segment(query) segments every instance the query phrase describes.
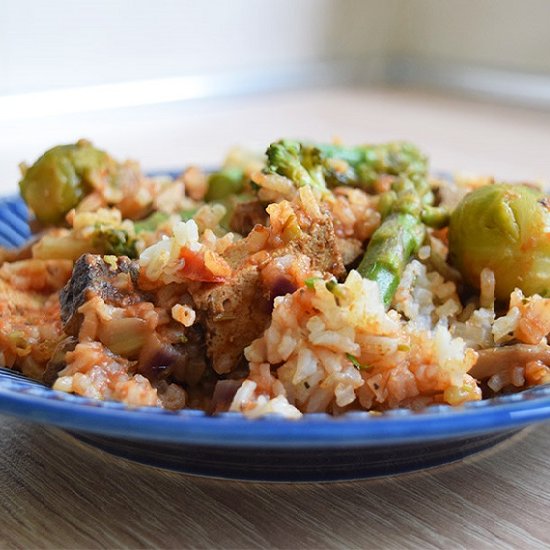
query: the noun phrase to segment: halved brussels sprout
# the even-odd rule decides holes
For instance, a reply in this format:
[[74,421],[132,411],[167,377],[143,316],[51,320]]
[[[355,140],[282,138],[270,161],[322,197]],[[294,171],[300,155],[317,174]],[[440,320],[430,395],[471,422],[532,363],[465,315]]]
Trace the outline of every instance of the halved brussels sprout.
[[115,164],[108,154],[94,147],[87,140],[81,140],[74,144],[57,146],[47,151],[31,166],[24,171],[23,177],[19,184],[22,196],[34,213],[39,221],[45,224],[57,224],[63,221],[64,217],[70,209],[75,207],[91,189],[91,183],[97,178],[103,176],[112,169]]
[[495,273],[495,296],[501,300],[507,300],[516,286],[527,295],[537,294],[550,295],[550,198],[535,189],[521,185],[497,184],[482,187],[466,195],[451,215],[449,230],[450,259],[470,285],[479,288],[481,271],[486,267]]

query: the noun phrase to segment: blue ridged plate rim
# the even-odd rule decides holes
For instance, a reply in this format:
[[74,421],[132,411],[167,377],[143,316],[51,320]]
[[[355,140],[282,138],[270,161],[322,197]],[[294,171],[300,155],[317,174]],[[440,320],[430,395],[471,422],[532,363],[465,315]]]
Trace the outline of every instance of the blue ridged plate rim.
[[227,413],[211,416],[196,410],[169,411],[153,407],[129,408],[120,403],[97,401],[52,390],[4,371],[0,373],[0,412],[37,422],[53,425],[72,430],[123,438],[198,445],[228,445],[232,447],[292,448],[325,447],[364,447],[452,439],[515,429],[550,418],[550,387],[535,388],[519,393],[488,400],[469,403],[459,408],[447,406],[431,406],[420,412],[400,409],[376,416],[366,412],[351,412],[336,418],[325,414],[309,414],[298,420],[289,420],[274,416],[252,421],[237,413]]
[[[196,410],[169,411],[154,407],[130,408],[120,403],[97,401],[52,390],[4,368],[0,372],[0,413],[16,416],[27,420],[56,426],[75,431],[134,440],[195,445],[289,449],[374,447],[429,441],[454,440],[461,437],[508,431],[550,419],[550,387],[546,386],[529,389],[522,392],[487,400],[468,403],[461,407],[431,406],[419,412],[399,409],[376,416],[367,412],[351,412],[338,417],[321,414],[306,415],[297,421],[273,416],[251,421],[238,413],[227,413],[211,416]],[[11,247],[23,245],[30,235],[27,220],[27,210],[19,197],[0,198],[0,245]]]

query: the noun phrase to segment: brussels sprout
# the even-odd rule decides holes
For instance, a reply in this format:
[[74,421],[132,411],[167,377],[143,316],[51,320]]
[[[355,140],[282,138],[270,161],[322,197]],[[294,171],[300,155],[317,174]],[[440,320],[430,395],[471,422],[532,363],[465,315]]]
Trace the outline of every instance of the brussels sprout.
[[109,171],[113,167],[114,162],[107,153],[97,149],[83,139],[74,144],[57,146],[45,152],[31,167],[27,168],[19,184],[22,196],[34,213],[39,221],[45,224],[56,224],[62,222],[64,217],[69,210],[77,205],[81,200],[91,189],[91,184],[93,180]]
[[526,295],[539,294],[546,295],[550,294],[550,198],[531,188],[520,185],[497,184],[482,187],[466,195],[451,215],[449,230],[449,244],[451,261],[460,271],[467,282],[473,286],[479,288],[481,271],[486,267],[495,273],[495,296],[501,300],[506,300],[515,287],[519,287]]

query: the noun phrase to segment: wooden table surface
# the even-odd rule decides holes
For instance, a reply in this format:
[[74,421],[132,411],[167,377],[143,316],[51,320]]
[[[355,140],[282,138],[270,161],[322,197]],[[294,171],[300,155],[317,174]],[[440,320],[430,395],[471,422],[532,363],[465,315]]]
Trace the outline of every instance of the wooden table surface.
[[0,448],[0,547],[5,548],[332,548],[539,548],[550,545],[549,510],[550,478],[548,472],[550,449],[550,424],[528,429],[493,449],[459,463],[423,472],[384,479],[345,483],[317,484],[279,484],[245,483],[197,478],[138,465],[76,442],[62,433],[3,417]]
[[[0,548],[337,548],[541,548],[550,546],[550,423],[531,427],[496,448],[457,464],[399,477],[351,483],[281,485],[233,482],[195,478],[134,464],[73,441],[61,432],[1,416],[0,459]],[[34,158],[41,150],[56,143],[86,136],[120,156],[142,158],[147,167],[180,166],[188,162],[216,163],[225,148],[237,142],[259,147],[282,135],[328,138],[338,135],[351,142],[408,138],[420,144],[432,157],[435,168],[497,174],[500,178],[550,180],[550,113],[460,99],[411,90],[360,89],[305,92],[71,116],[14,123],[0,135],[0,193],[15,190],[17,161]]]

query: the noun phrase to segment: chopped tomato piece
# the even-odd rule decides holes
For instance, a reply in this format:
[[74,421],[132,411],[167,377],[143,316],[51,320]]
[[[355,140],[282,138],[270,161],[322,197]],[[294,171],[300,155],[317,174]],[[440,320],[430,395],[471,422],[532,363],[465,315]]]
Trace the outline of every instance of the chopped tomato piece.
[[184,264],[181,269],[183,274],[186,278],[194,281],[207,282],[224,282],[231,274],[231,269],[223,259],[211,251],[201,252],[195,252],[184,246],[180,252],[180,258],[184,260]]

